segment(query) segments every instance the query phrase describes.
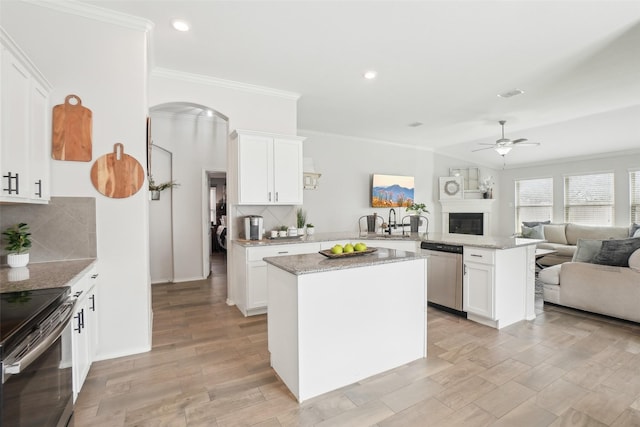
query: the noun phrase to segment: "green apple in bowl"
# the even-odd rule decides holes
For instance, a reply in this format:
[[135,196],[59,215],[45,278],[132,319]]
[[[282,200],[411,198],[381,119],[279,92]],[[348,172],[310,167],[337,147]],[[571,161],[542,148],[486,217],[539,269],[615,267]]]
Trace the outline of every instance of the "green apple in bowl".
[[359,242],[354,245],[354,249],[357,253],[358,252],[366,251],[367,247],[365,243]]
[[350,253],[354,252],[354,247],[351,243],[347,243],[344,247],[344,253]]
[[332,254],[342,254],[344,250],[342,246],[343,245],[335,244],[330,250]]

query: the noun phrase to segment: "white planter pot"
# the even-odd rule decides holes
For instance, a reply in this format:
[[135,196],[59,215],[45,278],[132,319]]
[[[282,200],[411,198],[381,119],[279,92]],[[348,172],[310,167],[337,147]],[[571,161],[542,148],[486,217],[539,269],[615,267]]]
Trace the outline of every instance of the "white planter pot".
[[24,267],[28,264],[29,260],[29,253],[18,254],[12,253],[14,254],[8,254],[7,257],[7,264],[12,268]]
[[311,227],[306,229],[306,234],[309,235],[313,235],[315,230],[314,227]]

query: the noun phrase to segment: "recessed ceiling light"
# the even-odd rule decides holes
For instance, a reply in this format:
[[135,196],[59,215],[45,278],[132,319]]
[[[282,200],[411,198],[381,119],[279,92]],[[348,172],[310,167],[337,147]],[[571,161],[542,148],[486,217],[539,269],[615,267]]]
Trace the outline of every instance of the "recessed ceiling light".
[[190,27],[188,23],[186,21],[177,19],[172,21],[172,24],[174,28],[178,31],[184,32],[189,31]]
[[367,79],[372,80],[370,79],[375,79],[377,75],[377,72],[372,70],[370,71],[366,71],[363,75],[364,78]]
[[513,89],[502,93],[500,93],[496,96],[503,98],[508,98],[519,95],[524,94],[524,91],[519,89]]

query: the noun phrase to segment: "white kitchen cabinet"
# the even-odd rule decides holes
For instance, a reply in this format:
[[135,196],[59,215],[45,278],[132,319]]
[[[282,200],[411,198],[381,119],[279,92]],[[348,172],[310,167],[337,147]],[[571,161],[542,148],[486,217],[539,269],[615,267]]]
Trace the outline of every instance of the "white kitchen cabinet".
[[74,402],[79,393],[86,378],[96,353],[98,339],[97,316],[97,279],[98,275],[94,267],[74,284],[71,289],[71,293],[77,300],[72,322],[72,333],[73,380]]
[[295,205],[302,204],[303,178],[303,171],[302,142],[304,138],[293,136],[285,136],[258,132],[237,130],[232,136],[233,148],[237,150],[238,186],[238,205]]
[[245,316],[267,313],[267,265],[262,259],[268,257],[312,253],[320,250],[320,244],[315,243],[308,243],[282,244],[253,247],[247,247],[235,244],[233,246],[233,255],[236,261],[234,265],[235,270],[235,282],[234,303]]
[[39,203],[47,203],[49,199],[50,173],[50,140],[49,136],[51,131],[49,105],[48,99],[51,86],[29,59],[20,49],[6,32],[0,28],[0,37],[2,44],[0,49],[2,97],[0,107],[0,202]]
[[528,265],[529,257],[526,247],[521,247],[505,249],[491,249],[465,246],[463,250],[464,267],[463,278],[463,309],[470,319],[489,326],[500,328],[524,319],[528,317],[526,292],[529,292],[527,284],[528,278]]

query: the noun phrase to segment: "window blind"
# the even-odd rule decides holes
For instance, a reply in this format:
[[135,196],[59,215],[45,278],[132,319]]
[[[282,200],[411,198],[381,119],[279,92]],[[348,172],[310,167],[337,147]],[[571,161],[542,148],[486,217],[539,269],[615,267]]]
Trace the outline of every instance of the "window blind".
[[564,204],[565,222],[570,222],[588,225],[606,225],[611,226],[614,222],[614,173],[601,173],[597,174],[564,176]]
[[630,171],[630,202],[631,222],[634,223],[640,224],[640,170],[635,171]]
[[552,219],[553,207],[553,178],[541,178],[537,179],[515,180],[516,198],[516,231],[519,231],[522,222],[535,221],[546,221]]

